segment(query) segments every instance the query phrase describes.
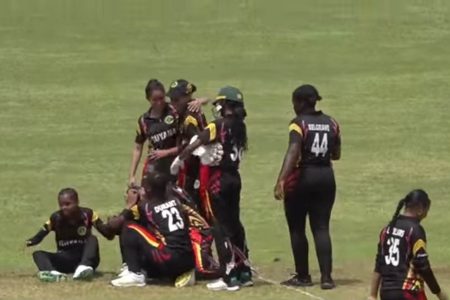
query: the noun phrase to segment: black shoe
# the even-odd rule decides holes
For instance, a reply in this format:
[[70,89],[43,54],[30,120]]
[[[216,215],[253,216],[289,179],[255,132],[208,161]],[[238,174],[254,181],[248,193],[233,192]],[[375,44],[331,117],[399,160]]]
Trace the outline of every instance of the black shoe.
[[328,278],[322,278],[321,283],[321,289],[324,290],[330,290],[335,288],[336,286],[336,285],[331,277],[326,277]]
[[281,285],[296,287],[308,287],[313,286],[312,280],[310,275],[303,277],[299,277],[298,275],[294,275],[291,279],[281,282]]

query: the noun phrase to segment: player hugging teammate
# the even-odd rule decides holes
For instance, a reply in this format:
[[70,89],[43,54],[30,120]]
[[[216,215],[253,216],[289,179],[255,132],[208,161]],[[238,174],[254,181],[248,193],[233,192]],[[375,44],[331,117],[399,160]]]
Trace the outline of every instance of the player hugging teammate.
[[209,124],[181,153],[172,164],[171,170],[173,174],[177,174],[184,163],[194,152],[200,150],[201,147],[218,145],[223,151],[223,156],[221,160],[210,167],[208,190],[210,198],[206,202],[205,209],[213,222],[216,244],[221,268],[222,278],[207,285],[209,290],[221,290],[236,291],[242,286],[253,286],[252,276],[248,260],[248,252],[244,229],[240,220],[240,202],[241,180],[239,172],[239,167],[243,153],[247,148],[247,134],[245,122],[246,112],[244,106],[244,98],[242,93],[235,87],[228,86],[221,89],[214,103],[217,114],[217,119]]

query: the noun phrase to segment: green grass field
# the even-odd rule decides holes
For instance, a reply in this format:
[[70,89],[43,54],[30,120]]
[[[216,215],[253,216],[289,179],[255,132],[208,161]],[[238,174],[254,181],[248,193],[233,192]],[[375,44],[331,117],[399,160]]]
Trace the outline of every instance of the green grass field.
[[[450,187],[449,81],[450,75],[450,3],[445,1],[369,1],[343,0],[299,1],[230,0],[86,1],[2,0],[0,7],[0,299],[155,299],[294,299],[318,299],[337,300],[364,299],[373,265],[378,230],[390,219],[398,200],[412,188],[421,187],[428,191],[433,201],[431,214],[424,224],[427,229],[432,262],[443,287],[450,291],[450,228],[448,218]],[[297,85],[308,82],[317,85],[325,100],[319,106],[341,122],[343,138],[343,159],[335,165],[338,183],[338,196],[333,215],[333,231],[336,290],[324,293],[317,287],[306,290],[316,298],[261,281],[253,288],[234,294],[208,292],[203,286],[181,290],[164,287],[118,290],[107,285],[119,265],[118,242],[101,241],[102,277],[91,283],[40,284],[34,277],[35,271],[30,249],[24,250],[24,241],[33,234],[56,208],[56,194],[61,187],[74,186],[79,190],[82,204],[96,209],[104,216],[120,211],[123,205],[122,196],[126,183],[136,119],[147,108],[143,88],[150,77],[159,78],[167,84],[175,78],[187,78],[199,86],[198,95],[213,96],[220,86],[230,84],[240,86],[246,96],[250,149],[242,166],[244,185],[242,207],[253,262],[265,279],[279,281],[288,277],[293,265],[282,206],[273,200],[272,190],[287,144],[287,125],[292,117],[290,94]],[[315,255],[311,248],[312,273],[317,282],[318,276]],[[53,237],[49,236],[39,249],[54,249]]]

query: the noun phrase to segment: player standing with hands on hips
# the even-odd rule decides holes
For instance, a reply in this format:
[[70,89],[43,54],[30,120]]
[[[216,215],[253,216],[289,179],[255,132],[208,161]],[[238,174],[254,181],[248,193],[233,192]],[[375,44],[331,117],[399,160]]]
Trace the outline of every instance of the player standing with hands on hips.
[[[426,192],[422,190],[412,190],[404,199],[400,200],[395,213],[389,224],[381,231],[378,246],[375,269],[372,280],[371,289],[371,294],[368,299],[373,300],[377,299],[379,289],[380,291],[380,300],[426,300],[424,285],[424,280],[433,294],[437,295],[438,299],[443,300],[448,300],[447,296],[441,289],[434,275],[429,262],[426,250],[426,236],[424,228],[419,223],[427,216],[431,202]],[[403,207],[405,207],[404,212],[400,214]]]
[[293,106],[296,116],[289,125],[289,145],[274,191],[275,199],[284,201],[285,213],[289,229],[296,270],[296,275],[281,284],[298,287],[304,287],[313,285],[309,272],[308,257],[308,241],[306,235],[306,217],[309,216],[310,226],[314,237],[315,245],[321,273],[321,289],[333,289],[335,284],[331,276],[332,270],[332,248],[329,230],[329,224],[332,208],[335,200],[336,186],[331,160],[336,160],[340,159],[341,143],[339,125],[334,119],[320,111],[316,111],[316,103],[322,99],[316,88],[311,85],[302,85],[293,92],[292,98]]

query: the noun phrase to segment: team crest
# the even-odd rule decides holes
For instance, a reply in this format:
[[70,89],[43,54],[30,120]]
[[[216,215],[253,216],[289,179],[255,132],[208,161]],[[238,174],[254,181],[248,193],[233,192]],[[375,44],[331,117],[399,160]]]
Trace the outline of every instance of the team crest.
[[239,92],[237,95],[237,99],[241,100],[242,98],[242,96]]
[[169,125],[173,124],[174,120],[174,117],[170,115],[169,115],[165,117],[164,122],[168,125]]
[[178,86],[178,82],[176,81],[172,82],[172,83],[170,87],[172,88],[176,88]]
[[87,232],[87,228],[84,226],[82,226],[78,228],[77,231],[78,235],[83,236],[85,236]]

